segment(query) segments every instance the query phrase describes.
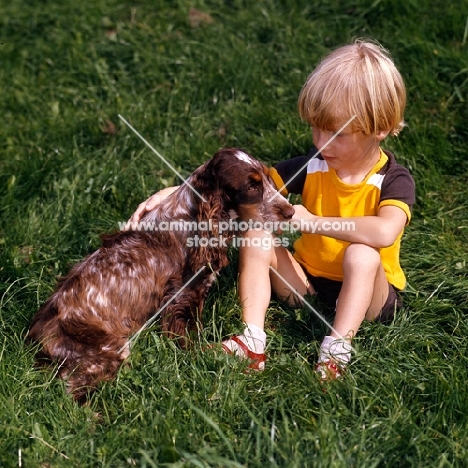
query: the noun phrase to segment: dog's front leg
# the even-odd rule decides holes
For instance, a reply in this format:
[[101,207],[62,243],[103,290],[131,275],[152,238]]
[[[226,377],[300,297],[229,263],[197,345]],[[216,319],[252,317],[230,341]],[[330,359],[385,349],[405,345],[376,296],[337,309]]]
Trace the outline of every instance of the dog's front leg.
[[196,325],[190,303],[184,297],[177,301],[175,301],[165,308],[162,314],[160,323],[162,332],[171,339],[176,339],[179,345],[182,349],[186,349],[189,345],[189,335],[192,330],[196,329]]

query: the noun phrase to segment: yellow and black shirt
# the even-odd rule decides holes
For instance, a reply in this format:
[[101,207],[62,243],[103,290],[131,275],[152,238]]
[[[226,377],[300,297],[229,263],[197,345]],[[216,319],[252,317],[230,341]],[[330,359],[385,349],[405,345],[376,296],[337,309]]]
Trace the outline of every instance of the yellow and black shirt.
[[[412,207],[415,201],[415,185],[412,177],[407,169],[397,163],[392,153],[381,150],[380,160],[360,184],[350,185],[343,183],[332,168],[330,168],[320,155],[312,159],[317,152],[316,148],[311,148],[308,156],[298,157],[279,163],[272,168],[270,174],[278,189],[285,185],[282,194],[294,193],[302,195],[302,204],[314,215],[328,217],[338,217],[377,216],[381,207],[389,205],[400,207],[407,216],[407,224],[410,220]],[[342,264],[344,252],[349,243],[319,234],[303,234],[294,244],[294,257],[311,275],[339,281],[343,281]],[[399,256],[402,231],[392,246],[380,249],[381,260],[389,283],[399,290],[405,288],[406,280],[400,265]]]

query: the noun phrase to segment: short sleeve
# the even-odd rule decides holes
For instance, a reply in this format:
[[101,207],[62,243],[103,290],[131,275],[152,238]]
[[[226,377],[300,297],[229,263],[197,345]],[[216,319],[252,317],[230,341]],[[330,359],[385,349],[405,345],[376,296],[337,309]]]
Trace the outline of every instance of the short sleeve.
[[316,148],[312,147],[309,151],[307,156],[301,156],[295,157],[289,160],[281,161],[274,166],[274,169],[279,177],[276,181],[274,174],[272,177],[276,184],[281,180],[282,185],[276,187],[281,190],[284,186],[283,194],[291,193],[298,194],[302,194],[307,174],[307,166],[311,158],[316,156],[318,152]]
[[381,188],[380,201],[379,205],[380,207],[392,205],[400,207],[407,215],[409,221],[411,217],[412,208],[415,202],[415,184],[413,179],[408,170],[402,166],[394,164],[385,175]]

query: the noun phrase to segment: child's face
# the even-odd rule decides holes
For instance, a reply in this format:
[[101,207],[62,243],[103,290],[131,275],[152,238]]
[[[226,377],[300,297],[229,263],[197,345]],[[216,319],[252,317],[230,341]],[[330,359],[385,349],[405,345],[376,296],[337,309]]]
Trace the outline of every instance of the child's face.
[[372,135],[366,135],[361,131],[353,131],[349,125],[337,135],[335,131],[322,130],[315,127],[312,128],[314,144],[321,153],[322,156],[329,166],[337,171],[344,170],[358,171],[365,168],[373,161],[377,162],[380,155],[379,145],[381,140],[380,136]]

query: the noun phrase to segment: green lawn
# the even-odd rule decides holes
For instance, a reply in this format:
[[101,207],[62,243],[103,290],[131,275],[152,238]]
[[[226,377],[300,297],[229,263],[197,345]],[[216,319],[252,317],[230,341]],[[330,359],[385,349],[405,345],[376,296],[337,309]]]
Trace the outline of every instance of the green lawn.
[[[468,0],[342,0],[193,0],[139,0],[41,1],[9,0],[0,6],[0,467],[168,466],[173,467],[433,467],[465,466],[468,458],[468,190]],[[116,381],[102,386],[84,409],[73,403],[53,374],[33,369],[33,351],[22,342],[33,314],[53,290],[57,276],[65,274],[71,265],[99,246],[99,234],[117,229],[143,199],[159,189],[179,182],[172,172],[118,117],[119,113],[185,176],[223,146],[239,146],[269,164],[306,152],[311,142],[310,130],[298,117],[296,101],[305,78],[325,53],[357,37],[375,38],[390,50],[404,77],[408,90],[407,129],[384,143],[412,173],[417,185],[417,203],[403,242],[402,262],[409,281],[404,310],[390,326],[365,323],[355,341],[356,355],[344,379],[323,389],[312,368],[325,327],[308,309],[288,309],[272,301],[267,324],[269,359],[264,373],[245,373],[242,362],[201,348],[238,328],[241,320],[236,290],[236,254],[210,293],[204,315],[206,326],[197,347],[183,352],[152,327],[137,340],[130,361]],[[189,14],[191,6],[206,15]]]

